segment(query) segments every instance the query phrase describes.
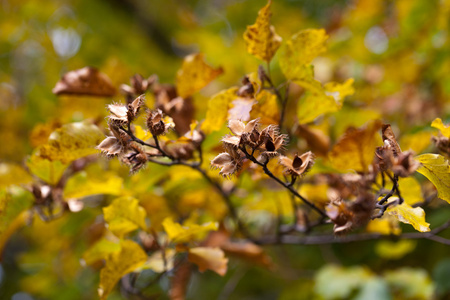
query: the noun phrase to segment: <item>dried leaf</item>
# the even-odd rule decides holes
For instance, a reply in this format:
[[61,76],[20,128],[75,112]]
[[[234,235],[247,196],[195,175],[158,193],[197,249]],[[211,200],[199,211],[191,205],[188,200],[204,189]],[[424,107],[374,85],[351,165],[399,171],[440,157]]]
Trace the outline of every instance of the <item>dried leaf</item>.
[[450,138],[450,125],[444,125],[441,119],[440,118],[436,118],[431,124],[431,126],[440,130],[441,134],[445,137]]
[[145,220],[146,214],[145,209],[139,206],[139,200],[129,197],[123,197],[115,199],[109,206],[103,208],[104,218],[109,228],[116,236],[121,237],[125,234],[129,232],[133,231],[139,227],[145,230],[147,226],[146,225]]
[[[286,78],[296,82],[303,82],[307,85],[320,85],[320,83],[314,80],[313,69],[308,66],[314,58],[326,51],[325,41],[326,41],[328,37],[324,29],[306,29],[308,30],[303,30],[292,36],[291,39],[286,42],[286,46],[280,58],[280,67]],[[300,85],[305,87],[302,83]]]
[[174,272],[174,276],[170,280],[170,286],[169,295],[171,300],[184,300],[186,295],[187,290],[189,281],[192,273],[192,264],[185,258],[178,261],[177,265],[178,265]]
[[402,151],[401,151],[400,147],[397,142],[394,134],[391,128],[390,124],[383,124],[382,127],[382,138],[385,145],[386,146],[393,151],[394,157],[398,156]]
[[70,94],[77,95],[87,95],[96,96],[111,97],[116,94],[116,90],[107,76],[96,69],[91,67],[86,67],[84,68],[68,72],[62,78],[55,86],[52,91],[56,95]]
[[223,69],[220,67],[215,69],[207,64],[204,60],[204,55],[200,53],[198,54],[193,54],[186,57],[183,62],[181,69],[177,71],[176,80],[177,92],[180,97],[185,98],[192,95],[200,90],[207,85],[218,76],[223,73]]
[[199,247],[189,249],[188,260],[194,263],[199,267],[199,271],[202,272],[206,271],[208,269],[213,271],[222,276],[226,274],[227,270],[227,266],[228,260],[225,256],[224,252],[219,248]]
[[270,23],[271,13],[270,8],[271,4],[271,0],[269,0],[267,5],[260,9],[256,20],[255,24],[248,26],[244,34],[244,39],[246,42],[247,48],[247,52],[264,61],[270,62],[272,58],[280,46],[282,41],[282,38],[276,34],[274,27]]
[[425,214],[424,210],[420,207],[413,208],[405,202],[398,205],[387,207],[389,208],[385,211],[389,214],[397,217],[399,221],[407,224],[411,224],[415,229],[421,232],[426,232],[430,231],[429,224],[425,222]]
[[212,98],[208,101],[208,105],[205,120],[201,126],[202,131],[206,134],[208,134],[214,131],[220,130],[226,122],[228,114],[228,110],[230,105],[233,100],[237,98],[236,93],[238,88],[234,87],[220,92],[211,97]]
[[426,177],[434,184],[436,188],[438,193],[438,197],[450,203],[450,169],[449,162],[443,156],[436,154],[424,154],[414,158],[421,164],[417,171]]
[[251,112],[253,106],[256,102],[256,101],[252,99],[242,98],[238,98],[234,100],[233,100],[231,104],[232,104],[232,108],[229,109],[228,114],[228,120],[237,120],[246,121],[250,120],[250,110]]
[[165,218],[162,224],[170,240],[175,243],[183,243],[203,239],[208,232],[212,230],[218,230],[218,224],[210,222],[200,225],[194,224],[187,226],[182,226],[178,223],[176,223],[170,218]]
[[78,122],[64,125],[52,133],[49,138],[48,143],[38,148],[38,154],[40,157],[48,159],[52,161],[59,160],[64,164],[85,156],[97,153],[99,152],[95,147],[104,139],[104,135],[96,125],[85,122]]
[[147,256],[144,250],[136,243],[130,240],[123,240],[120,244],[120,251],[111,253],[107,256],[105,266],[100,273],[100,285],[98,291],[100,298],[105,300],[112,290],[119,279],[125,275],[135,270],[144,264],[147,260]]
[[378,131],[382,124],[376,121],[369,124],[366,128],[350,129],[339,139],[330,152],[329,157],[333,166],[337,169],[343,171],[352,169],[359,172],[365,172],[368,170],[368,166],[372,163],[374,155],[374,150],[379,143],[380,145]]

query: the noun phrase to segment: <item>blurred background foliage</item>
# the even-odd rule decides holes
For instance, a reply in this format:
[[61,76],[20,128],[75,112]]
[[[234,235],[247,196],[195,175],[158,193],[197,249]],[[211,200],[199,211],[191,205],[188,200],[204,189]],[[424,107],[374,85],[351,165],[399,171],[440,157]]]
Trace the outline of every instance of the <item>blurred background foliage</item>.
[[[0,161],[21,163],[33,148],[45,142],[50,132],[62,124],[91,118],[105,126],[106,105],[112,101],[124,101],[119,97],[101,99],[72,96],[57,97],[50,92],[63,73],[89,65],[96,67],[108,75],[116,86],[127,82],[135,72],[146,76],[157,74],[162,82],[172,83],[184,56],[191,53],[202,52],[211,65],[224,67],[224,74],[195,97],[197,119],[204,118],[207,98],[219,90],[239,84],[243,75],[256,71],[260,62],[246,52],[242,35],[246,26],[253,23],[258,11],[266,2],[255,0],[200,0],[196,1],[156,0],[149,1],[129,0],[0,0]],[[303,28],[325,28],[330,37],[327,52],[313,62],[317,79],[323,82],[355,79],[355,94],[347,99],[342,111],[318,126],[334,139],[340,136],[348,126],[359,126],[372,119],[380,118],[393,124],[403,137],[411,136],[419,153],[428,147],[431,133],[430,122],[438,116],[447,124],[450,116],[450,39],[449,34],[450,0],[354,0],[340,1],[276,0],[272,6],[272,21],[279,35],[286,39]],[[278,267],[273,271],[231,260],[227,276],[195,276],[189,288],[188,298],[197,299],[312,299],[321,295],[319,299],[428,299],[434,290],[441,299],[450,298],[448,246],[424,241],[402,246],[405,251],[395,256],[389,254],[400,245],[381,245],[376,241],[343,245],[267,247]],[[36,220],[32,227],[26,228],[6,248],[0,270],[0,299],[97,299],[98,270],[82,267],[79,261],[88,244],[99,235],[95,220],[100,212],[99,208],[65,216],[53,222],[45,223]],[[127,177],[127,169],[116,165],[126,188],[133,187],[150,216],[163,218],[161,211],[170,210],[165,201],[158,201],[158,179],[168,170],[155,165],[133,177]],[[188,172],[182,172],[182,178],[172,171],[172,182],[164,189],[172,198],[172,206],[181,200],[180,209],[210,206],[211,215],[224,215],[225,208],[222,204],[212,205],[207,188],[193,199],[176,199],[181,188],[187,189],[197,182],[182,183]],[[448,218],[449,209],[442,209],[429,217],[429,223],[438,224]],[[282,76],[275,58],[270,68],[275,82],[281,82]],[[169,281],[163,281],[153,289],[162,296]],[[87,176],[99,177],[95,166],[86,169]],[[251,178],[242,177],[243,185],[251,186]],[[367,295],[387,295],[383,298],[371,298]],[[120,294],[116,293],[109,298],[121,299]],[[219,141],[221,132],[210,140]]]

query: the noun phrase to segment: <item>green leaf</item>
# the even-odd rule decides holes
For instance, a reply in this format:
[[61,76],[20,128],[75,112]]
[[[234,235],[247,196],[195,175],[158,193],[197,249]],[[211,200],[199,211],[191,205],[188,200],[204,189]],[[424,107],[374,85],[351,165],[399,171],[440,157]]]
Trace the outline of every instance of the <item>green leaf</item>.
[[38,155],[41,157],[52,161],[59,160],[64,164],[88,155],[98,153],[98,150],[94,148],[104,139],[104,135],[96,125],[85,122],[78,122],[64,125],[51,134],[47,143],[38,148]]
[[143,249],[136,243],[130,240],[123,240],[120,244],[120,251],[116,251],[111,253],[107,256],[105,266],[100,273],[100,284],[98,292],[101,299],[106,299],[109,294],[112,290],[119,279],[125,275],[135,270],[144,264],[147,259],[147,255]]
[[401,204],[393,206],[389,206],[386,211],[389,214],[397,217],[399,221],[407,224],[411,224],[415,229],[421,232],[426,232],[430,231],[429,223],[425,222],[425,214],[424,210],[420,207],[413,208],[408,204],[404,202]]
[[391,289],[394,290],[399,297],[395,299],[406,299],[425,300],[432,299],[434,288],[433,283],[425,270],[409,268],[402,268],[397,270],[391,271],[387,271],[384,275],[384,277]]
[[127,233],[135,230],[140,227],[145,230],[147,228],[145,222],[146,212],[144,208],[139,205],[139,201],[131,197],[122,197],[116,199],[108,206],[103,209],[104,217],[105,221],[108,225],[109,230],[115,234],[116,236],[121,237]]
[[0,189],[0,254],[3,248],[9,237],[18,227],[24,223],[24,220],[19,217],[27,210],[32,207],[34,198],[32,194],[26,190],[22,188],[15,186],[11,186],[8,188]]
[[31,173],[38,177],[47,183],[53,185],[57,184],[66,169],[70,165],[61,162],[60,160],[51,160],[41,157],[37,155],[33,155],[28,158],[26,163]]
[[90,265],[100,260],[108,258],[108,256],[114,253],[118,253],[121,249],[120,243],[111,241],[104,238],[102,238],[98,241],[86,251],[85,251],[83,255],[83,259],[85,264]]
[[423,154],[414,158],[422,164],[416,171],[428,178],[435,186],[438,193],[438,197],[450,203],[450,169],[449,162],[442,155],[434,154]]

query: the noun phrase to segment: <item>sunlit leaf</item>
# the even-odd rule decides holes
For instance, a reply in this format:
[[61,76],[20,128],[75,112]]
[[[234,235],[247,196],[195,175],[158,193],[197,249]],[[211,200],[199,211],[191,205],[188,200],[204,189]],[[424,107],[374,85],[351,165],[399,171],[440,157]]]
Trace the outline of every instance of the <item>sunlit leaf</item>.
[[183,226],[178,223],[176,223],[170,218],[166,218],[163,222],[163,226],[170,240],[175,243],[181,243],[193,241],[198,240],[202,240],[209,231],[218,229],[218,224],[210,222],[202,225],[192,224],[188,226]]
[[58,160],[51,160],[41,157],[37,155],[33,155],[28,158],[26,164],[32,174],[38,177],[47,183],[55,185],[60,179],[66,169],[70,165],[62,162]]
[[280,46],[282,41],[282,38],[276,34],[275,29],[270,23],[271,13],[270,8],[271,4],[271,0],[269,0],[267,5],[260,9],[256,20],[255,24],[249,25],[244,33],[244,39],[246,42],[247,48],[247,52],[264,61],[270,62],[272,58]]
[[189,261],[195,263],[199,267],[199,271],[203,272],[209,269],[213,271],[222,276],[226,274],[227,270],[227,266],[228,260],[225,256],[224,252],[219,248],[199,247],[189,249],[188,257]]
[[412,240],[401,240],[396,242],[390,241],[381,241],[376,244],[375,250],[378,256],[388,259],[399,259],[403,257],[407,254],[411,252],[415,249],[417,242]]
[[438,193],[438,197],[450,203],[450,169],[449,162],[442,155],[434,154],[423,154],[414,158],[421,163],[421,164],[417,171],[426,177],[434,184],[436,188]]
[[91,175],[83,171],[84,172],[79,172],[73,176],[70,177],[66,184],[64,188],[64,195],[66,199],[71,198],[81,198],[92,195],[101,194],[118,195],[122,192],[123,179],[113,173],[104,171],[99,174],[93,174]]
[[123,240],[120,244],[120,250],[109,254],[106,259],[105,267],[100,271],[100,284],[98,292],[101,299],[106,299],[109,294],[112,290],[119,279],[125,275],[135,270],[144,264],[147,260],[147,256],[144,250],[136,243],[130,240]]
[[436,118],[431,124],[431,126],[440,130],[441,134],[445,137],[450,138],[450,125],[444,125],[441,119],[440,118]]
[[8,163],[0,163],[0,189],[12,185],[19,185],[28,183],[32,181],[31,176],[26,172],[24,168],[16,164]]
[[420,184],[415,178],[411,177],[408,177],[404,178],[400,178],[399,183],[399,188],[401,192],[401,195],[407,204],[412,206],[412,205],[423,202],[424,201]]
[[205,62],[203,54],[199,53],[200,54],[193,54],[186,57],[183,62],[181,69],[177,71],[176,80],[176,84],[178,95],[183,98],[190,96],[197,92],[207,85],[218,76],[223,73],[223,68],[214,68],[210,66]]
[[314,86],[321,83],[314,80],[313,70],[308,66],[314,58],[326,51],[325,41],[326,41],[328,37],[324,29],[307,29],[307,30],[303,30],[292,36],[291,39],[286,42],[286,46],[280,58],[280,67],[286,78],[294,81],[303,82],[312,84]]
[[146,263],[142,266],[142,269],[149,269],[157,273],[160,273],[173,269],[174,265],[174,260],[176,252],[174,249],[165,249],[164,256],[162,251],[158,251],[153,253],[148,259]]
[[140,139],[144,141],[145,141],[153,136],[152,135],[150,131],[144,130],[141,126],[137,125],[134,125],[135,136]]
[[420,207],[413,208],[405,202],[401,204],[389,206],[386,212],[391,215],[397,217],[399,221],[407,224],[411,224],[415,229],[421,232],[426,232],[430,231],[429,224],[425,220],[425,214],[424,210]]
[[325,85],[323,90],[319,90],[316,92],[308,92],[305,96],[301,98],[298,104],[297,113],[299,123],[302,124],[307,123],[312,121],[322,114],[335,112],[342,108],[343,100],[346,96],[354,94],[354,90],[352,86],[353,82],[353,79],[348,79],[344,84],[333,83],[329,83]]
[[98,150],[94,148],[104,139],[104,135],[96,125],[85,122],[80,122],[76,123],[72,123],[64,125],[52,133],[49,138],[48,143],[38,148],[38,156],[51,160],[59,160],[63,163],[68,163],[82,157],[93,154],[98,153]]
[[418,154],[422,152],[430,145],[431,141],[431,132],[427,131],[421,131],[414,133],[410,134],[402,135],[399,141],[401,148],[405,151],[411,150]]
[[401,229],[399,225],[399,222],[396,217],[389,215],[385,214],[382,218],[370,220],[368,224],[367,223],[366,231],[368,232],[379,233],[385,235],[397,235],[401,234]]
[[129,197],[122,197],[116,199],[108,206],[103,208],[104,218],[108,226],[109,230],[115,234],[116,236],[121,237],[125,234],[132,231],[136,230],[137,228],[146,229],[146,225],[145,220],[146,214],[145,209],[139,206],[139,200]]
[[250,119],[254,119],[259,118],[261,125],[279,124],[279,120],[280,114],[277,101],[277,96],[270,92],[266,90],[262,90],[261,92],[256,95],[256,103],[252,107],[250,114]]
[[236,93],[238,89],[235,87],[222,91],[212,96],[208,103],[205,121],[202,123],[201,127],[202,131],[206,134],[219,130],[223,127],[227,120],[228,112],[229,107],[232,101],[238,97]]
[[354,129],[349,129],[337,142],[332,149],[329,155],[332,164],[336,169],[344,171],[352,169],[356,171],[360,171],[364,172],[368,170],[368,166],[372,163],[374,156],[374,150],[377,145],[381,144],[381,140],[378,134],[378,132],[381,127],[381,122],[373,122],[364,128]]
[[114,253],[118,253],[121,249],[120,243],[111,241],[105,238],[102,238],[93,245],[86,251],[83,254],[83,260],[86,265],[90,265],[100,260],[107,259],[110,255]]

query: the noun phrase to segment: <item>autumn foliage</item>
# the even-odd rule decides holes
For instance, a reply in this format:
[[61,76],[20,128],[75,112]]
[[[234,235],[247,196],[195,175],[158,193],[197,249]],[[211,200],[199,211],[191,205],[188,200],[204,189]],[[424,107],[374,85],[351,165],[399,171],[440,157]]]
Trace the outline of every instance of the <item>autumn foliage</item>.
[[[450,269],[448,259],[432,281],[420,262],[389,263],[413,254],[419,260],[428,246],[438,247],[436,257],[445,257],[450,243],[448,236],[450,195],[450,125],[441,119],[448,118],[448,105],[428,101],[422,106],[415,79],[397,89],[383,84],[383,76],[394,85],[401,81],[390,67],[396,57],[387,57],[388,64],[367,62],[364,80],[355,79],[341,67],[322,59],[327,52],[337,51],[338,29],[295,28],[296,32],[290,36],[277,33],[272,17],[277,11],[270,0],[256,13],[254,23],[241,32],[239,52],[258,63],[233,79],[234,84],[217,83],[228,72],[229,58],[201,52],[185,55],[170,83],[163,83],[158,74],[133,75],[128,82],[113,80],[100,69],[86,66],[66,72],[51,90],[61,102],[87,99],[85,112],[94,111],[95,101],[106,104],[106,110],[74,122],[53,120],[35,127],[31,134],[32,149],[22,163],[2,162],[0,166],[0,248],[6,260],[15,255],[14,246],[26,240],[21,262],[31,275],[21,275],[21,289],[43,299],[123,299],[205,299],[212,297],[236,299],[247,294],[234,291],[239,283],[258,286],[250,278],[242,279],[246,272],[274,276],[281,286],[276,292],[264,285],[249,290],[256,298],[309,299],[446,299],[450,292],[448,285],[439,281]],[[360,4],[348,18],[349,26],[378,11],[366,1],[355,1]],[[69,286],[84,272],[90,272],[86,290]],[[209,281],[216,281],[222,292],[201,290]],[[313,274],[299,275],[300,265],[315,269]],[[65,287],[54,293],[48,292],[60,279]],[[35,270],[28,266],[40,260],[46,265]],[[317,261],[318,249],[326,259],[309,265],[307,261]],[[369,41],[365,43],[376,53],[380,48]],[[349,55],[362,56],[357,50],[349,50]],[[360,261],[349,260],[345,255],[359,257]],[[61,260],[61,266],[53,267],[54,259]],[[406,105],[421,106],[413,112]],[[33,280],[42,282],[32,289]],[[356,254],[358,247],[366,257]],[[330,76],[322,76],[326,68]],[[398,109],[399,115],[389,112]]]

